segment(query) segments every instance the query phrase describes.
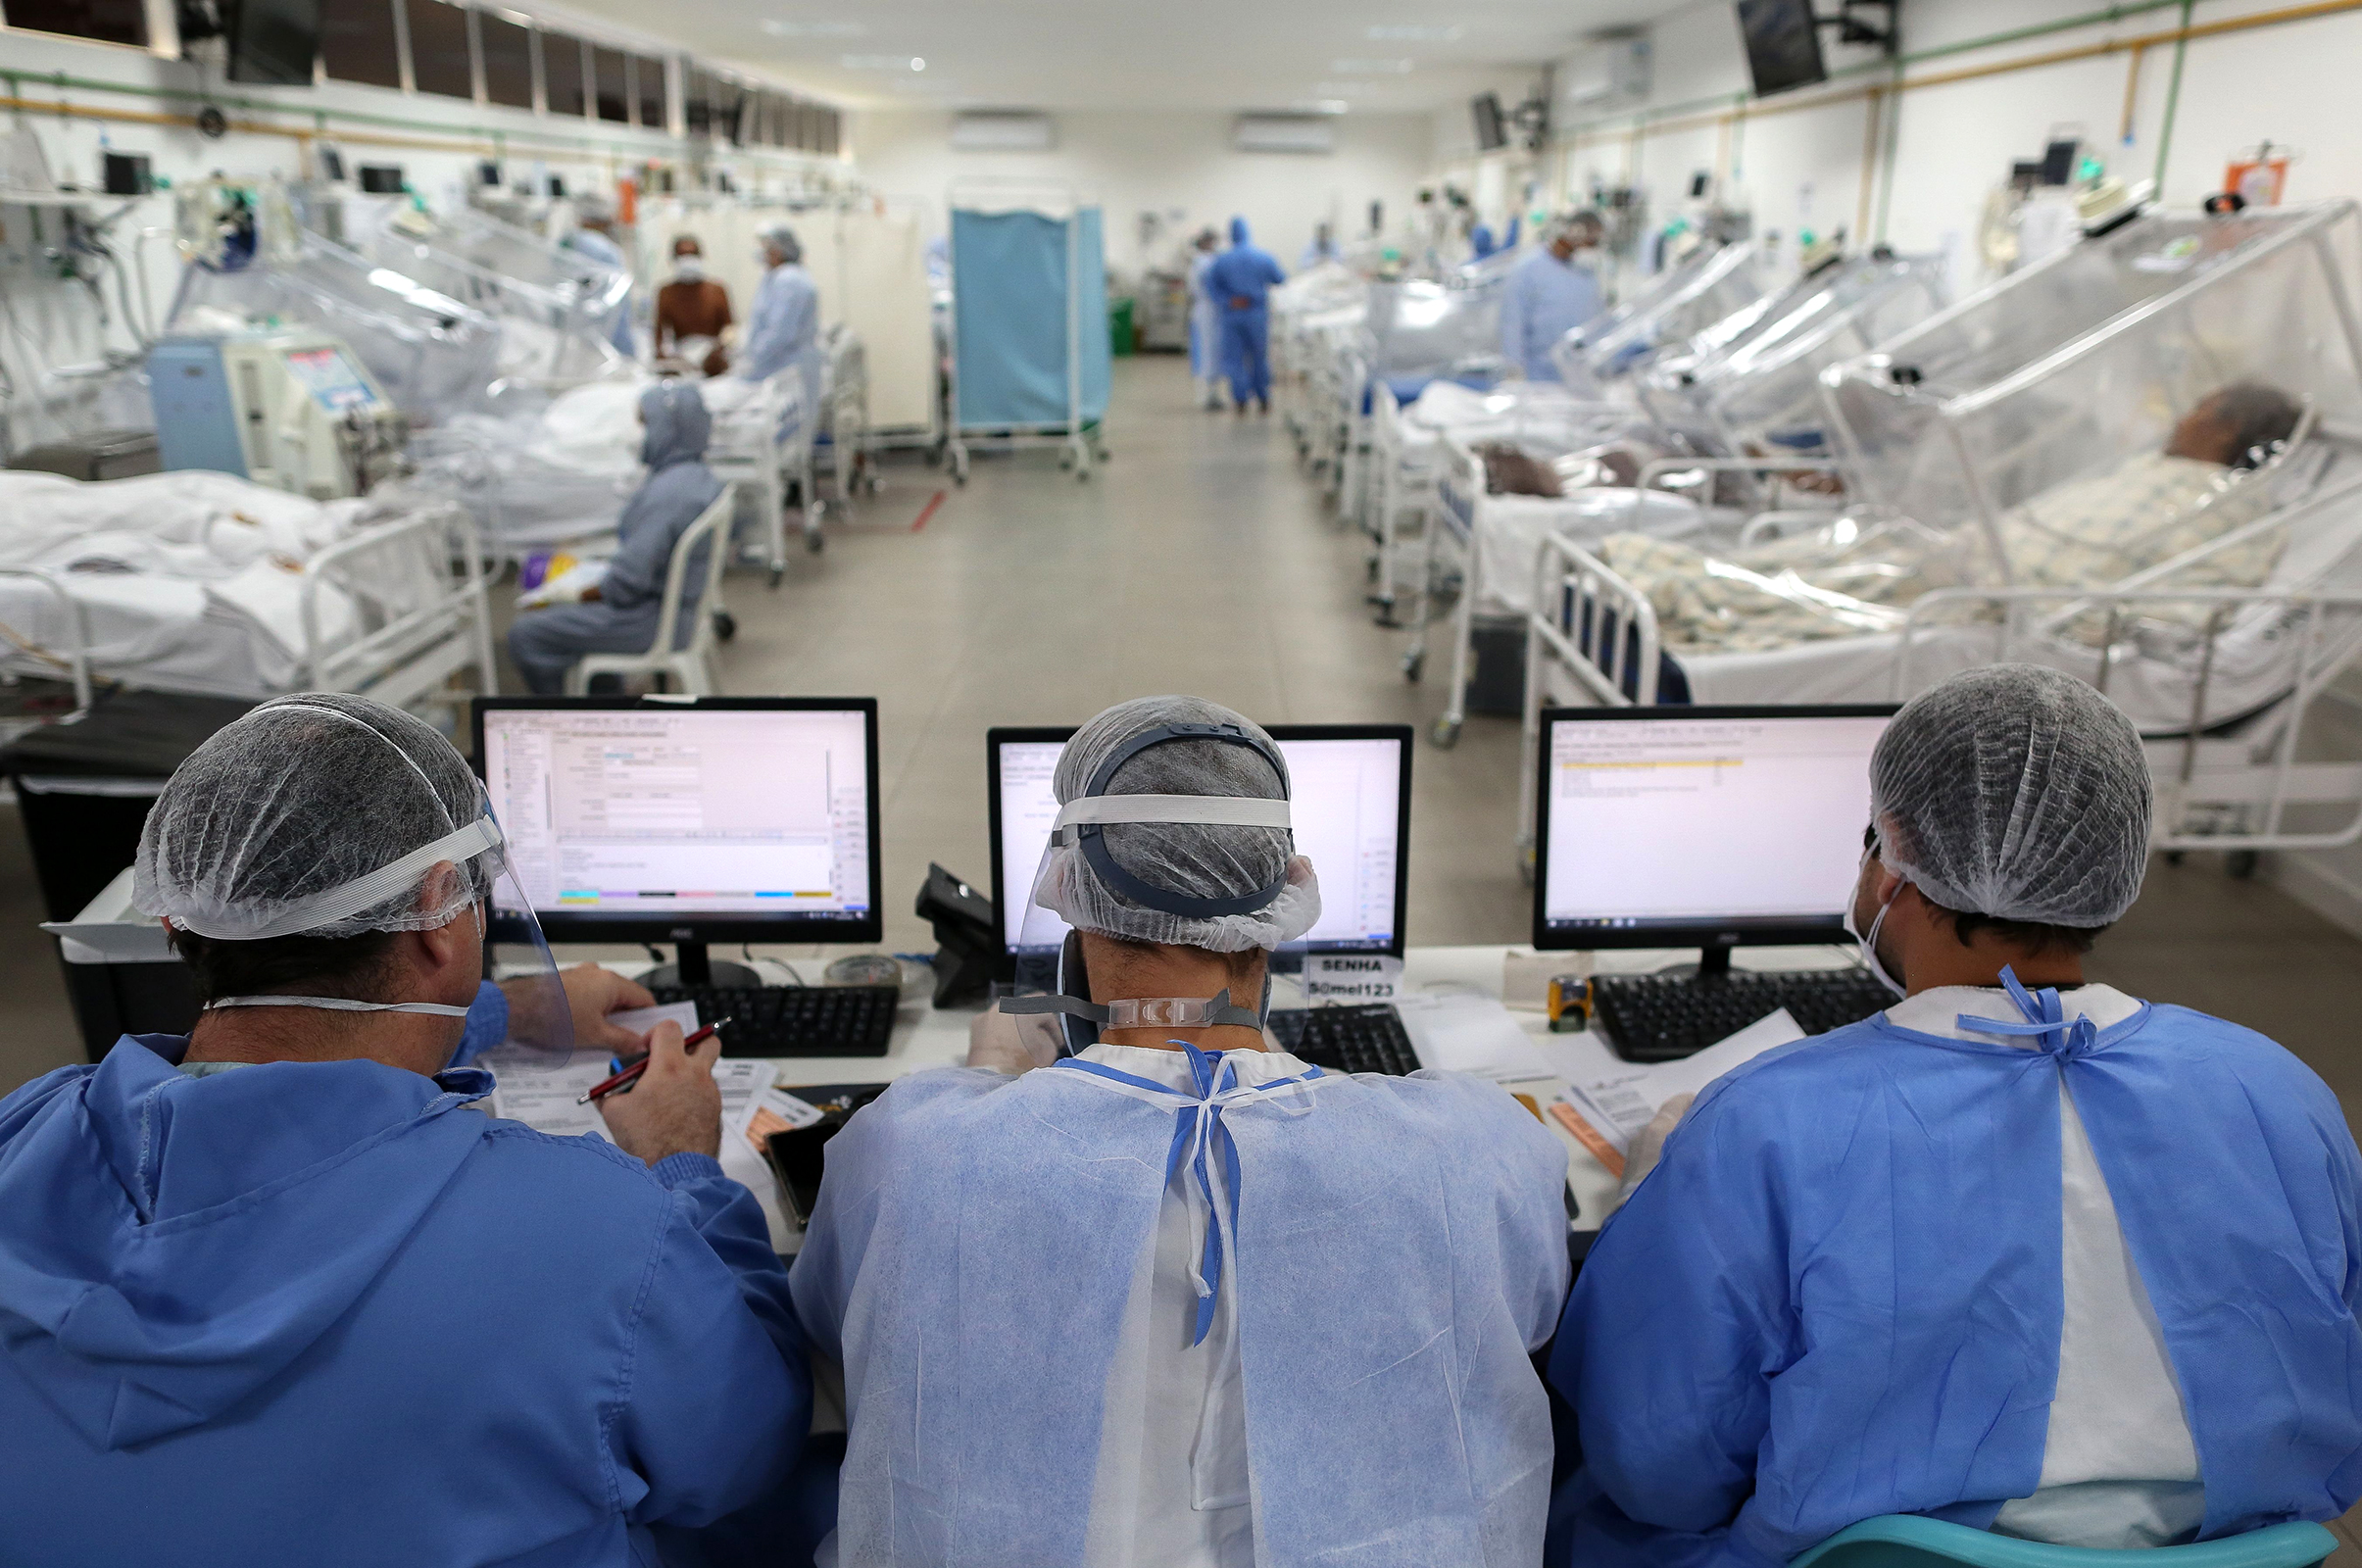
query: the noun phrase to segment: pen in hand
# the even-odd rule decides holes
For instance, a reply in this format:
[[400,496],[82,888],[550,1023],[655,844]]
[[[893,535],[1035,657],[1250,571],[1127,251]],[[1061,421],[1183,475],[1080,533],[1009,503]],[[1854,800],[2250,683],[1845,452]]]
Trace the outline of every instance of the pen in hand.
[[[628,1089],[645,1071],[651,1058],[643,1054],[640,1057],[592,1088],[577,1100],[576,1104],[590,1104],[612,1094]],[[726,1017],[699,1029],[684,1039],[683,1050],[693,1050],[714,1034],[719,1028],[733,1020]]]

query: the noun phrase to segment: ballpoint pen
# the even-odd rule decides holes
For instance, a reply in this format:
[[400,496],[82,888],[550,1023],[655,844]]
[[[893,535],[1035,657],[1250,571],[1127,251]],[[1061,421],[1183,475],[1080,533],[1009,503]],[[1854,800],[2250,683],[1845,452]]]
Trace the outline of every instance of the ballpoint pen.
[[[577,1104],[589,1104],[634,1084],[647,1068],[651,1056],[645,1054],[595,1086],[577,1100]],[[694,1048],[713,1036],[718,1029],[732,1020],[726,1017],[698,1029],[683,1040],[683,1050]]]

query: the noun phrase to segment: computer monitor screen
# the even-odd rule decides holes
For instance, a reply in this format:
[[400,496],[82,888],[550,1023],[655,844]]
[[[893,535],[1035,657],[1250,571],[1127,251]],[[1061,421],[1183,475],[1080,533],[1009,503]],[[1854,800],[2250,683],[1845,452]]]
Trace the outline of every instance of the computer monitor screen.
[[583,698],[480,700],[475,707],[476,758],[525,896],[551,941],[880,941],[876,706],[871,699],[699,699],[693,703]]
[[1869,818],[1869,766],[1872,750],[1895,710],[1881,707],[1582,709],[1544,711],[1534,937],[1537,948],[1700,947],[1829,941],[1839,936]]
[[[1271,726],[1269,730],[1289,767],[1293,794],[1293,829],[1297,850],[1310,859],[1321,886],[1322,913],[1303,944],[1307,952],[1401,954],[1407,886],[1406,856],[1411,730],[1402,725]],[[1009,967],[1022,957],[1055,956],[1069,928],[1059,916],[1031,903],[1031,888],[1058,809],[1053,787],[1057,760],[1072,730],[1064,728],[994,729],[988,735],[995,905]]]

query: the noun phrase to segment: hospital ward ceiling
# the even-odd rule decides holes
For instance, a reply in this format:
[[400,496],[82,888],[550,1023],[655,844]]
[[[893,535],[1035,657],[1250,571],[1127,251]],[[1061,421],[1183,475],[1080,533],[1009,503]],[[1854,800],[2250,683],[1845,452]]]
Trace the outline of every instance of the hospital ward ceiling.
[[[663,31],[682,45],[858,108],[984,108],[1427,112],[1487,89],[1506,71],[1556,58],[1596,32],[1653,21],[1683,7],[1675,0],[1487,0],[1425,4],[1402,0],[867,0],[781,5],[725,0],[678,0],[664,8]],[[651,13],[631,0],[588,0],[584,8],[643,27]]]

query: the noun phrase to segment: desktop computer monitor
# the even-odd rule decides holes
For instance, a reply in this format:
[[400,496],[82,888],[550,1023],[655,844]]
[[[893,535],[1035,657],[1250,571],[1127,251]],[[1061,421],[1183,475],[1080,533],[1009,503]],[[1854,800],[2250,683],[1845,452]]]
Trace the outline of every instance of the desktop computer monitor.
[[1895,705],[1810,707],[1668,707],[1547,710],[1543,712],[1533,935],[1536,949],[1699,948],[1702,973],[1727,968],[1732,946],[1843,941],[1843,913],[1855,879],[1869,814],[1870,753],[1895,710]]
[[[1310,858],[1320,881],[1323,910],[1317,924],[1292,952],[1401,956],[1403,950],[1412,731],[1408,725],[1270,725],[1290,771],[1296,850]],[[1041,979],[1053,965],[1069,927],[1060,917],[1033,904],[1029,894],[1058,809],[1053,788],[1056,763],[1073,727],[993,728],[987,735],[993,895],[1002,947],[1002,979]]]
[[877,709],[873,699],[671,698],[480,698],[473,706],[474,756],[525,896],[550,942],[668,942],[678,945],[681,985],[711,984],[710,942],[873,943],[881,940]]

